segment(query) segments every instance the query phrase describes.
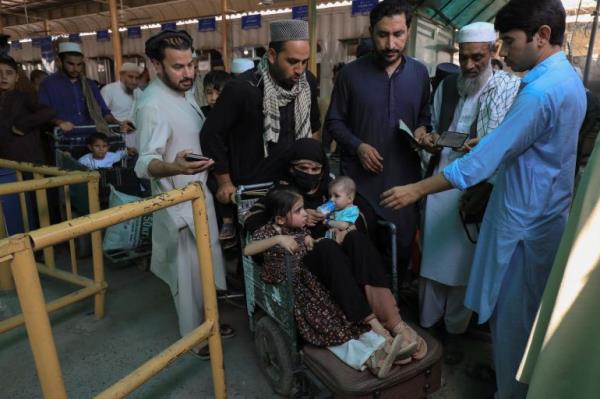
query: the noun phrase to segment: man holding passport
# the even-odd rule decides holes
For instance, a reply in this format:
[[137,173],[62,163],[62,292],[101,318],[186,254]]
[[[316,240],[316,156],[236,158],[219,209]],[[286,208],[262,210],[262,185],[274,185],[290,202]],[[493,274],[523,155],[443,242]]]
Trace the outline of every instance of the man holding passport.
[[[445,360],[449,363],[458,363],[462,357],[460,350],[453,343],[453,335],[465,333],[472,313],[463,303],[475,246],[464,229],[468,228],[474,241],[477,234],[475,226],[463,226],[459,213],[459,202],[463,193],[457,188],[448,191],[427,196],[423,234],[423,252],[420,287],[420,322],[423,327],[430,328],[443,318],[449,341]],[[462,28],[458,33],[460,73],[448,76],[438,87],[434,96],[432,119],[433,133],[425,139],[433,144],[439,134],[448,131],[466,133],[470,138],[465,147],[472,146],[490,131],[498,126],[511,106],[519,88],[520,78],[502,71],[492,71],[491,60],[496,48],[496,34],[493,23],[476,22]],[[431,158],[429,171],[437,174],[454,160],[464,155],[466,148],[459,150],[446,147]]]

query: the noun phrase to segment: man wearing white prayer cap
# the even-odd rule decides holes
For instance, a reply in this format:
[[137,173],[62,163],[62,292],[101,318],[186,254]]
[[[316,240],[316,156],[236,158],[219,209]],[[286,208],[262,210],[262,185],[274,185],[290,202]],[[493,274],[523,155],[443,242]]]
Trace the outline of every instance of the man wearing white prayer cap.
[[244,72],[253,68],[254,68],[254,63],[251,59],[247,58],[236,58],[232,60],[231,71],[232,74],[238,75]]
[[[142,92],[139,88],[139,79],[143,68],[134,63],[126,62],[122,64],[119,76],[119,80],[104,86],[101,91],[101,95],[114,116],[120,121],[132,121],[135,102]],[[135,131],[125,136],[126,146],[137,148]]]
[[59,71],[49,76],[41,82],[39,89],[39,98],[40,102],[53,108],[56,112],[55,124],[60,126],[65,132],[69,132],[76,126],[95,126],[90,129],[79,129],[75,133],[82,135],[88,135],[97,131],[110,135],[109,124],[119,124],[121,132],[127,132],[132,129],[126,121],[121,122],[114,117],[101,95],[97,83],[84,76],[85,65],[83,52],[80,44],[72,42],[62,42],[57,45],[60,62]]
[[[463,225],[459,213],[459,202],[463,193],[457,189],[428,196],[425,209],[425,220],[423,230],[423,255],[421,268],[420,297],[420,321],[422,326],[431,327],[443,319],[449,340],[444,356],[448,363],[458,363],[462,358],[462,351],[455,336],[466,332],[472,312],[464,306],[464,298],[474,253],[477,230],[475,225]],[[453,131],[470,134],[468,145],[473,146],[485,135],[500,124],[516,96],[520,82],[519,78],[501,71],[494,72],[491,66],[491,60],[496,47],[496,34],[493,23],[475,22],[462,28],[458,33],[460,72],[446,77],[435,91],[432,116],[433,133],[426,138],[430,144],[434,143],[437,135],[445,131]],[[429,173],[437,174],[452,161],[464,155],[466,148],[460,151],[445,148],[431,158]],[[491,182],[483,183],[483,189],[491,190]]]
[[308,24],[301,20],[277,20],[270,23],[270,41],[268,50],[256,68],[248,70],[229,82],[225,86],[203,127],[200,137],[203,153],[216,161],[212,170],[215,181],[215,192],[217,200],[224,204],[229,204],[237,185],[279,180],[286,171],[287,160],[286,156],[294,141],[301,138],[312,137],[320,132],[320,121],[316,91],[316,78],[306,70],[310,54]]

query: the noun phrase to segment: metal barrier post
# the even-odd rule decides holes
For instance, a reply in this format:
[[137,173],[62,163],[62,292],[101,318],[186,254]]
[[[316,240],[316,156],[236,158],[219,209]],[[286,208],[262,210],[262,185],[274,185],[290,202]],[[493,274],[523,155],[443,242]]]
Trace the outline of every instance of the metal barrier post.
[[[50,220],[47,196],[47,193],[45,189],[40,189],[35,192],[36,197],[39,221],[40,227],[45,227],[50,226]],[[43,249],[44,257],[44,262],[46,266],[52,269],[55,269],[54,249],[53,247],[49,247]],[[44,177],[41,173],[34,173],[34,179],[43,179]]]
[[[19,193],[19,199],[21,211],[21,215],[24,229],[25,233],[30,231],[30,225],[27,202],[26,197],[26,193]],[[17,182],[23,182],[23,173],[17,169],[16,171]]]
[[202,287],[202,291],[205,314],[206,319],[213,322],[212,333],[208,339],[211,367],[213,375],[213,381],[215,398],[226,398],[226,388],[224,376],[224,368],[222,346],[220,332],[220,326],[218,318],[218,309],[216,297],[216,290],[214,282],[214,276],[208,224],[208,219],[204,194],[202,189],[202,195],[192,200],[192,204],[196,242],[196,247],[199,264]]
[[18,251],[14,252],[11,265],[19,300],[23,313],[25,324],[43,393],[45,399],[61,399],[67,397],[58,357],[46,308],[42,289],[29,237],[21,234],[10,238],[11,244],[23,247]]
[[[102,235],[101,231],[95,231],[91,233],[92,255],[94,275],[94,280],[97,285],[105,284],[105,282],[102,247]],[[88,182],[88,191],[89,213],[93,214],[100,211],[99,198],[99,178]],[[102,290],[96,294],[94,298],[95,306],[95,315],[96,319],[103,319],[105,312],[105,297],[106,291]]]
[[[10,269],[10,261],[0,262],[0,290],[6,291],[9,290],[14,290],[15,286]],[[6,226],[3,210],[1,202],[0,203],[0,239],[6,238],[7,234],[5,226]]]

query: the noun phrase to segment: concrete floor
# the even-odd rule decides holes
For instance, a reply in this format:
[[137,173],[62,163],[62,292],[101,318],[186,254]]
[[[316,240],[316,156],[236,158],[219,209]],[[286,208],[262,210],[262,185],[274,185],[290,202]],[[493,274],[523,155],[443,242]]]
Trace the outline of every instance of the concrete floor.
[[[91,398],[133,370],[147,360],[178,339],[176,315],[168,287],[151,273],[140,271],[134,267],[118,269],[106,266],[108,285],[106,318],[98,321],[93,317],[93,301],[89,300],[70,306],[51,315],[52,326],[68,394],[72,398]],[[224,342],[227,390],[230,398],[275,398],[259,367],[244,308],[238,303],[220,301],[221,320],[235,326],[238,336]],[[210,363],[186,354],[132,394],[130,398],[209,398],[213,396]],[[0,335],[0,398],[37,398],[42,396],[24,326]],[[465,366],[473,362],[484,361],[489,358],[490,344],[467,336],[463,343],[466,350],[466,359],[459,366],[444,366],[442,387],[431,399],[483,399],[494,391],[491,385],[471,379],[464,374]],[[47,301],[74,290],[73,286],[44,278],[42,282]],[[19,312],[18,302],[13,292],[0,293],[0,320]],[[81,265],[82,274],[90,275],[89,260]],[[403,304],[406,314],[414,313],[414,303]],[[59,259],[65,258],[65,253],[58,250]]]

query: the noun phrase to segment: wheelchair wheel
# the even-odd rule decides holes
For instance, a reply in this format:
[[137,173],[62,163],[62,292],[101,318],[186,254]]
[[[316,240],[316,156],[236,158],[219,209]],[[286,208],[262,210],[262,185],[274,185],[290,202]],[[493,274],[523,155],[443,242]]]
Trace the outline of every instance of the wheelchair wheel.
[[256,324],[255,337],[255,344],[259,359],[260,364],[269,383],[275,392],[284,396],[289,396],[292,389],[294,380],[293,373],[293,363],[288,344],[283,333],[274,320],[266,315],[258,320]]

